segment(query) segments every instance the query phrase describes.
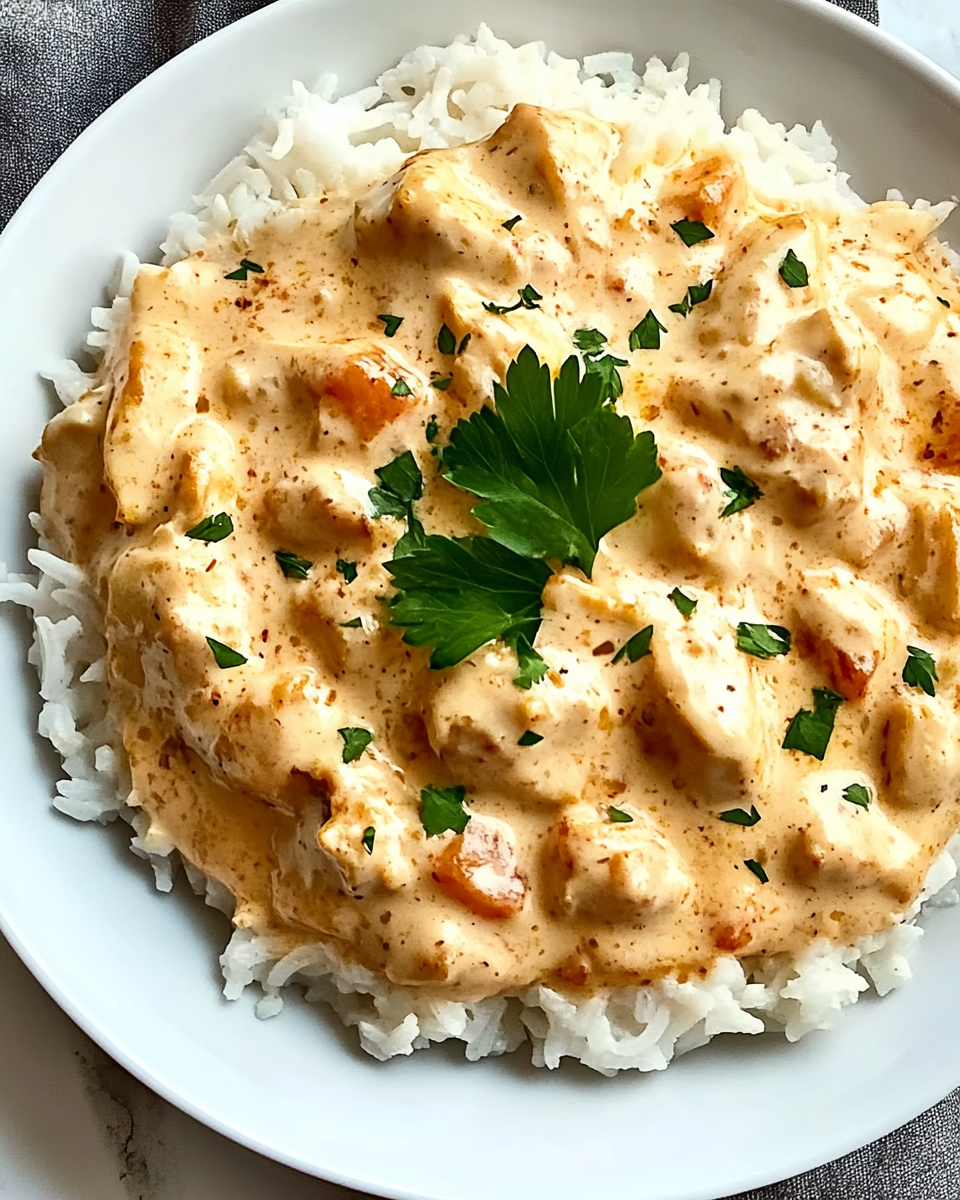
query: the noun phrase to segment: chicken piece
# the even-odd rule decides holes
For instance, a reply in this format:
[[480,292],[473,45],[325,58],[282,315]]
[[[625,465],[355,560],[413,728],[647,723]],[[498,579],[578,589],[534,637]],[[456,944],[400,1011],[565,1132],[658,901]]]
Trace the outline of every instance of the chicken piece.
[[919,491],[912,497],[912,527],[910,539],[910,559],[901,578],[901,589],[910,598],[920,620],[951,632],[960,631],[960,497],[953,498],[941,491],[930,488],[925,494]]
[[742,166],[721,151],[696,157],[689,165],[676,170],[664,180],[658,199],[661,209],[671,222],[685,216],[689,220],[703,223],[715,234],[722,231],[730,219],[743,210],[747,200],[747,186]]
[[652,913],[677,908],[689,902],[694,892],[694,885],[677,850],[657,827],[649,814],[631,810],[632,822],[614,823],[602,817],[593,806],[584,804],[567,809],[558,825],[550,862],[559,886],[561,908],[567,915],[586,916],[609,922],[629,921],[637,925]]
[[830,571],[813,571],[804,573],[802,591],[796,603],[796,614],[801,627],[799,641],[804,654],[817,660],[831,688],[851,702],[863,697],[896,632],[882,600],[869,585],[861,582],[850,572],[838,568]]
[[197,346],[185,339],[173,326],[156,325],[151,329],[149,339],[136,339],[131,343],[126,381],[111,403],[104,440],[104,475],[116,498],[119,519],[130,526],[157,519],[171,499],[182,465],[180,453],[169,450],[180,428],[195,415],[199,393],[200,361]]
[[886,739],[887,801],[900,809],[931,812],[944,804],[954,805],[960,797],[960,733],[957,718],[940,697],[929,697],[917,691],[902,691],[893,701],[889,712]]
[[[869,778],[857,771],[814,771],[803,779],[800,795],[810,810],[810,821],[797,832],[790,854],[791,865],[798,878],[810,887],[831,886],[855,889],[879,885],[901,905],[910,901],[914,878],[912,863],[920,848],[912,839],[889,821],[876,802],[876,790]],[[865,787],[873,799],[866,808],[844,798],[844,793],[853,783]]]
[[370,537],[370,528],[366,508],[370,483],[356,474],[327,462],[310,462],[290,477],[281,480],[266,491],[263,498],[263,525],[273,536],[279,546],[287,550],[310,552],[333,541],[340,546],[361,538],[368,545]]
[[519,872],[512,831],[507,823],[490,818],[473,817],[462,834],[454,836],[439,856],[433,872],[433,878],[448,897],[463,905],[479,917],[490,919],[506,919],[522,909],[527,888]]

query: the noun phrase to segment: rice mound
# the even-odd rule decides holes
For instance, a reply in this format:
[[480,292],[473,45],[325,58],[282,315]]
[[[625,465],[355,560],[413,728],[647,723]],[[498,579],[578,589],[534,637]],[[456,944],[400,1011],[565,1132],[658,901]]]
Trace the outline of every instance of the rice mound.
[[[200,249],[211,236],[232,235],[241,248],[251,231],[269,219],[295,227],[304,219],[295,202],[316,193],[356,196],[385,181],[417,150],[457,145],[490,135],[518,102],[586,112],[622,127],[628,163],[690,143],[725,144],[742,161],[750,184],[761,197],[789,196],[828,211],[864,206],[836,165],[836,150],[822,124],[788,130],[750,109],[727,131],[719,112],[720,86],[716,79],[687,90],[689,59],[682,54],[670,68],[654,57],[638,75],[631,54],[610,52],[570,61],[548,51],[541,42],[514,48],[481,25],[476,38],[459,37],[448,48],[419,47],[367,88],[337,99],[337,77],[325,73],[311,91],[298,82],[240,155],[225,166],[195,200],[196,210],[174,215],[161,260],[167,266]],[[841,1010],[871,986],[882,996],[911,977],[910,960],[924,934],[916,919],[922,907],[956,904],[960,834],[930,869],[923,892],[899,924],[845,948],[820,938],[801,955],[752,961],[721,956],[707,978],[666,978],[650,986],[609,989],[577,1001],[544,986],[472,1003],[427,999],[345,959],[322,941],[289,951],[247,930],[235,930],[220,959],[228,999],[255,983],[262,989],[256,1015],[271,1017],[283,1008],[282,988],[302,984],[308,1000],[328,1003],[346,1025],[357,1027],[362,1048],[381,1061],[451,1038],[462,1040],[469,1060],[514,1050],[529,1039],[534,1065],[554,1068],[567,1055],[608,1076],[622,1069],[663,1070],[673,1058],[723,1033],[781,1030],[790,1041],[834,1025]],[[224,887],[179,856],[170,840],[150,833],[146,815],[129,805],[130,780],[122,741],[109,716],[103,612],[79,569],[46,550],[40,519],[32,516],[40,547],[27,553],[35,574],[10,574],[0,563],[0,598],[32,609],[35,629],[29,660],[38,670],[43,705],[38,729],[61,753],[66,778],[58,781],[53,806],[76,820],[106,823],[121,817],[133,826],[132,850],[152,865],[159,891],[171,890],[179,862],[193,891],[230,917],[234,899]],[[87,344],[99,363],[89,374],[70,361],[48,373],[64,406],[93,389],[108,398],[129,297],[140,263],[129,253],[121,261],[112,308],[94,308]],[[944,219],[954,206],[917,203]]]

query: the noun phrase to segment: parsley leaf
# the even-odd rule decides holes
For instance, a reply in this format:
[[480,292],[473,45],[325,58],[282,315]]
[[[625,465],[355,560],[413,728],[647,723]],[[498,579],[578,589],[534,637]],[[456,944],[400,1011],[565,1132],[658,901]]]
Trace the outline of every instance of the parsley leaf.
[[634,819],[629,813],[612,805],[607,807],[608,819],[613,823],[632,823]]
[[869,807],[872,798],[869,789],[861,784],[854,783],[844,789],[842,795],[844,800],[865,809]]
[[680,612],[685,618],[689,618],[697,608],[698,601],[685,595],[679,588],[674,588],[668,597],[675,605]]
[[459,834],[463,832],[472,817],[463,808],[466,792],[464,786],[443,787],[431,785],[421,790],[421,804],[420,813],[422,826],[428,837],[438,836],[449,830]]
[[802,709],[792,718],[782,745],[782,749],[797,750],[823,761],[833,731],[837,707],[843,702],[843,697],[828,688],[813,688],[814,711]]
[[435,378],[431,380],[431,386],[436,389],[442,391],[448,390],[452,383],[452,375],[440,378]]
[[391,389],[391,395],[398,397],[404,397],[412,395],[412,390],[406,380],[402,378],[398,378]]
[[534,649],[525,635],[521,634],[515,638],[514,649],[517,655],[519,667],[519,673],[512,681],[515,686],[524,689],[529,689],[536,683],[543,679],[548,670],[547,664],[540,654]]
[[632,664],[651,653],[650,646],[654,630],[652,624],[631,637],[617,652],[612,660],[613,665],[619,662],[626,657]]
[[368,494],[376,518],[390,516],[406,520],[411,514],[411,504],[423,496],[423,479],[415,458],[411,451],[406,451],[385,466],[374,471],[382,485],[372,488]]
[[767,873],[761,864],[755,860],[752,859],[748,860],[744,860],[744,865],[758,878],[761,883],[765,884],[770,881]]
[[518,740],[518,746],[527,747],[533,746],[538,744],[544,740],[543,736],[531,730],[527,730]]
[[688,298],[685,296],[683,300],[675,304],[668,305],[669,311],[677,313],[684,317],[687,317],[690,311],[690,304]]
[[206,641],[213,655],[217,666],[225,669],[242,665],[247,662],[247,658],[232,648],[210,637],[206,637]]
[[687,296],[691,310],[695,306],[704,302],[710,297],[713,287],[713,280],[711,279],[704,283],[696,285],[691,285],[688,289]]
[[374,826],[369,826],[364,829],[361,842],[368,855],[372,855],[376,836],[376,830]]
[[626,361],[605,352],[606,336],[595,329],[581,329],[574,334],[574,344],[583,355],[586,372],[598,375],[603,383],[603,400],[614,401],[623,393],[623,385],[617,368],[628,365]]
[[[519,301],[512,305],[503,305],[490,302],[483,302],[484,310],[495,315],[505,315],[522,308],[527,309],[539,308],[539,303],[543,298],[532,285],[529,284],[518,290]],[[460,353],[462,353],[463,346],[461,346]]]
[[426,535],[420,547],[385,564],[399,593],[391,602],[393,624],[405,628],[403,639],[408,645],[433,647],[430,662],[431,669],[451,668],[486,643],[502,637],[511,642],[522,635],[531,647],[541,622],[541,593],[551,573],[547,565],[524,557],[488,538],[453,539]]
[[711,231],[701,222],[684,218],[679,221],[671,224],[671,228],[677,233],[686,246],[690,247],[704,241],[715,238],[715,234]]
[[929,652],[913,646],[907,646],[908,658],[902,673],[902,680],[910,686],[918,687],[927,695],[932,697],[936,694],[934,684],[938,679],[935,660]]
[[595,355],[603,352],[608,339],[605,335],[594,329],[582,329],[575,332],[573,339],[576,348],[586,355]]
[[780,626],[740,622],[737,627],[736,642],[737,648],[743,652],[762,659],[768,659],[787,654],[791,647],[791,632]]
[[720,468],[720,474],[722,481],[726,484],[728,489],[725,494],[730,501],[721,512],[721,517],[727,517],[737,513],[751,506],[758,500],[763,497],[763,493],[756,483],[749,479],[739,466],[732,468]]
[[246,281],[248,277],[248,272],[252,272],[258,274],[264,273],[264,268],[260,265],[246,258],[242,258],[238,269],[224,276],[226,279],[233,280]]
[[299,580],[307,580],[314,563],[290,552],[277,551],[274,556],[284,576],[288,578]]
[[391,338],[396,334],[400,326],[405,318],[389,314],[379,314],[376,319],[384,323],[384,333],[386,337]]
[[367,729],[360,727],[345,727],[337,730],[344,743],[342,758],[343,764],[349,764],[360,758],[374,739],[374,735]]
[[234,533],[234,527],[230,514],[223,512],[205,518],[192,528],[186,532],[185,536],[197,540],[201,540],[207,543],[219,542]]
[[738,808],[724,811],[719,814],[720,820],[730,824],[733,824],[744,827],[751,827],[757,824],[761,820],[761,816],[753,804],[749,813],[742,809]]
[[790,288],[801,288],[809,285],[809,276],[807,267],[796,255],[793,249],[789,249],[779,268],[779,275]]
[[357,566],[355,562],[339,559],[336,562],[336,570],[343,576],[344,580],[347,585],[351,584],[358,576]]
[[649,431],[635,435],[629,417],[617,415],[603,400],[602,381],[588,371],[582,378],[576,357],[567,359],[553,385],[549,369],[527,345],[507,370],[506,386],[494,385],[496,409],[486,406],[455,426],[441,458],[450,483],[483,499],[472,511],[495,540],[527,558],[557,559],[580,567],[590,575],[601,537],[637,513],[637,495],[660,478],[655,439]]
[[429,419],[425,428],[425,439],[430,445],[436,440],[439,431],[439,427],[435,416],[431,416]]
[[952,307],[949,301],[942,297],[938,296],[937,297],[938,302],[943,306],[949,309]]
[[457,356],[463,355],[471,339],[472,334],[468,332],[462,339],[457,349]]
[[362,628],[362,619],[358,616],[350,620],[339,623],[339,627],[347,629]]
[[501,224],[504,229],[511,232],[516,225],[522,220],[522,216],[518,214],[511,218],[502,222]]
[[634,327],[629,336],[629,347],[632,352],[640,349],[649,350],[655,350],[661,348],[661,333],[667,332],[667,328],[663,325],[650,309],[645,317]]
[[441,354],[448,356],[456,354],[457,343],[456,338],[452,330],[444,322],[439,332],[437,342],[438,349]]

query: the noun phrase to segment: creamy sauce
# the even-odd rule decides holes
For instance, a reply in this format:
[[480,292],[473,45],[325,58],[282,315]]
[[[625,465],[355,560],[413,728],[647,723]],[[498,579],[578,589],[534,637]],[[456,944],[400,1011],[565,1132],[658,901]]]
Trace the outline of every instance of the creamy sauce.
[[[465,998],[512,992],[535,982],[588,988],[707,970],[721,952],[748,958],[800,951],[818,936],[847,944],[893,923],[918,894],[925,873],[960,821],[956,644],[960,614],[960,294],[925,214],[891,202],[840,215],[760,204],[723,148],[624,168],[618,129],[592,119],[520,106],[487,142],[415,156],[397,179],[354,206],[313,199],[255,234],[243,254],[265,270],[228,281],[240,257],[228,238],[168,269],[144,268],[135,284],[120,373],[52,421],[43,436],[43,516],[54,547],[87,570],[106,611],[112,708],[131,760],[134,804],[195,863],[236,894],[236,924],[275,936],[286,949],[320,937],[395,981]],[[366,496],[379,467],[412,448],[427,482],[418,513],[430,533],[480,534],[467,497],[441,478],[424,433],[435,416],[442,446],[453,424],[482,405],[527,342],[557,370],[579,329],[595,327],[628,362],[618,410],[656,434],[664,476],[601,545],[591,580],[567,566],[548,583],[537,647],[551,671],[530,691],[514,687],[515,655],[496,644],[439,673],[388,624],[389,560],[403,524],[373,517]],[[824,761],[780,748],[788,722],[820,686],[845,696]],[[472,820],[463,836],[427,837],[420,820],[420,789],[463,784]],[[790,654],[764,661],[736,649],[739,621],[786,626],[794,637]],[[765,493],[750,509],[726,518],[720,468],[739,466]],[[931,651],[940,676],[933,699],[901,680],[908,644]],[[628,333],[652,308],[667,328],[660,350],[627,352]],[[215,544],[184,536],[205,516],[229,512],[235,532]],[[655,627],[649,657],[613,664],[613,651],[648,623]],[[368,728],[375,741],[355,763],[343,764],[341,727]],[[543,296],[539,308],[495,316],[482,302],[510,303],[527,283]],[[808,288],[788,288],[777,272],[789,248],[811,269]],[[669,226],[682,217],[708,224],[716,238],[688,248]],[[274,553],[292,552],[315,564],[305,582],[283,576]],[[667,309],[710,278],[714,292],[685,318]],[[762,820],[748,829],[720,821],[720,812],[755,805]],[[246,664],[218,668],[206,638],[238,650]],[[455,357],[437,351],[441,323],[469,342]],[[677,586],[699,604],[686,619],[667,596]],[[870,789],[868,809],[842,799],[853,782]],[[357,562],[358,578],[347,584],[337,560]],[[404,318],[389,339],[378,314]],[[431,376],[452,374],[449,391],[430,387]],[[763,864],[765,885],[745,864]]]

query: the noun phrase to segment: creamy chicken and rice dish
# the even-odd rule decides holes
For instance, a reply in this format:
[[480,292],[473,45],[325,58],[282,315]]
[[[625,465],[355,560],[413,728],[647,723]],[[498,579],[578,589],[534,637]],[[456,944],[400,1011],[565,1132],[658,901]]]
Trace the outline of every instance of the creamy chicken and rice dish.
[[[737,1018],[690,1018],[691,1045],[727,1028],[754,1030],[798,1002],[795,963],[835,953],[837,971],[901,934],[929,876],[960,824],[955,662],[960,618],[960,290],[952,260],[932,235],[940,214],[893,200],[867,206],[759,184],[755,164],[734,137],[660,136],[638,152],[635,130],[588,112],[519,102],[489,137],[418,152],[381,185],[322,190],[247,230],[230,223],[170,267],[141,267],[99,378],[44,430],[42,528],[48,549],[80,569],[103,614],[110,715],[122,742],[142,844],[169,847],[233,902],[235,928],[293,971],[308,964],[310,946],[395,994],[438,1009],[549,994],[575,1013],[600,997],[631,996],[625,1039],[649,1031],[639,998],[704,986],[730,970]],[[413,1038],[365,1042],[383,1056],[429,1039],[423,1018]],[[508,1031],[482,1052],[516,1044]]]

